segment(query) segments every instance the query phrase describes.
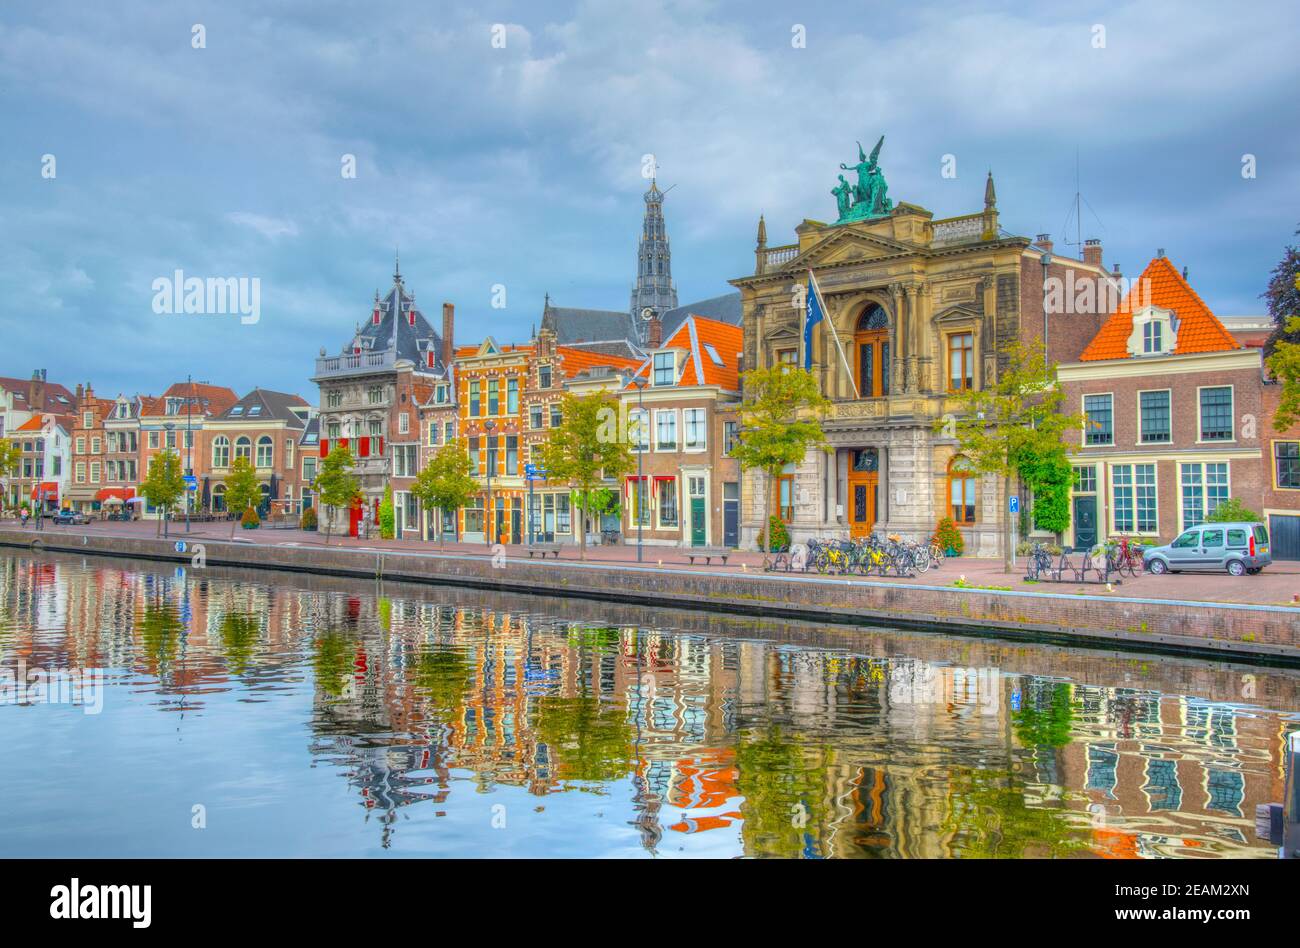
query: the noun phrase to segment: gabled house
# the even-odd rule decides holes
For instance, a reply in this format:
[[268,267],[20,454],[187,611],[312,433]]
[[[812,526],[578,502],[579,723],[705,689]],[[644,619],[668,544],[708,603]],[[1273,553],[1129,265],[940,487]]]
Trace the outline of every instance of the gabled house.
[[297,395],[256,388],[204,424],[206,456],[201,459],[198,506],[205,511],[225,512],[225,480],[235,459],[245,458],[253,464],[262,492],[259,514],[265,519],[296,522],[300,512],[301,488],[297,456],[299,441],[307,425],[312,409],[306,401]]
[[[624,478],[624,542],[681,546],[738,546],[740,541],[740,470],[729,452],[737,437],[743,328],[691,314],[660,344],[647,344],[647,358],[638,366],[620,393],[641,470]],[[784,477],[780,488],[788,502],[792,484]]]
[[1088,548],[1109,537],[1122,535],[1171,540],[1181,531],[1204,521],[1217,505],[1232,496],[1258,510],[1264,476],[1261,350],[1244,346],[1234,338],[1169,259],[1161,255],[1152,260],[1128,294],[1075,361],[1057,366],[1066,409],[1084,414],[1085,428],[1068,436],[1076,446],[1070,530],[1065,540],[1075,548]]

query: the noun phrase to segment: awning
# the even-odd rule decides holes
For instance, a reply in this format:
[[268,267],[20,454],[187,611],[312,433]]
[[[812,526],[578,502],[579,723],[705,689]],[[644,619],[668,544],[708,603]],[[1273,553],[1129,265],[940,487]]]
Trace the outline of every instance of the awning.
[[94,500],[101,502],[113,500],[120,502],[124,502],[133,496],[135,492],[133,487],[107,487],[99,490],[94,496]]
[[58,484],[55,482],[43,482],[35,487],[31,494],[31,500],[57,500],[58,496]]
[[142,496],[134,496],[127,499],[126,502],[128,504],[141,504],[145,503],[146,498]]

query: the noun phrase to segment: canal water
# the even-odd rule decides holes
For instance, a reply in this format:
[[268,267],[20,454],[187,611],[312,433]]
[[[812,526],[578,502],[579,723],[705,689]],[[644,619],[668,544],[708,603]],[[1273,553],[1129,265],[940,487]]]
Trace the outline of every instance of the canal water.
[[1300,675],[1291,671],[912,632],[846,628],[454,589],[68,556],[0,554],[0,856],[898,857],[1275,857],[1254,832],[1255,805],[1282,799],[1284,735],[1300,727]]

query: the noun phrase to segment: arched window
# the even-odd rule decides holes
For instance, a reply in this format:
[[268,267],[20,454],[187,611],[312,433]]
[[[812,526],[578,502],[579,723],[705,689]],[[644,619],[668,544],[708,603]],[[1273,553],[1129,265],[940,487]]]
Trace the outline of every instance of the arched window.
[[249,438],[245,436],[240,436],[235,443],[235,459],[243,458],[251,461],[251,442]]
[[226,488],[224,484],[218,484],[213,488],[212,501],[212,510],[215,512],[222,512],[226,510],[225,497]]
[[273,442],[270,436],[264,435],[257,440],[256,468],[271,468],[273,461]]
[[224,469],[229,467],[230,459],[230,443],[228,438],[223,435],[214,438],[212,445],[212,467],[218,469]]
[[854,345],[856,356],[857,389],[861,398],[881,397],[889,394],[891,349],[888,333],[888,315],[879,304],[871,304],[860,316],[855,328]]
[[953,456],[948,466],[948,474],[950,515],[956,524],[973,524],[976,520],[976,487],[977,479],[970,461],[962,455]]

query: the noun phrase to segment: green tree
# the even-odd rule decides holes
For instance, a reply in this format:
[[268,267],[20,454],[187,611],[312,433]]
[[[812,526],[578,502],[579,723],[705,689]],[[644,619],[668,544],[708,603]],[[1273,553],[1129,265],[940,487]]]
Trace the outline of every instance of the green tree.
[[1226,500],[1219,504],[1206,518],[1206,522],[1244,522],[1261,521],[1260,514],[1246,507],[1240,499],[1234,497]]
[[379,526],[381,539],[393,539],[395,535],[395,512],[392,487],[390,483],[386,483],[379,509]]
[[[185,485],[180,458],[174,449],[168,448],[153,456],[146,477],[140,486],[140,492],[152,506],[162,509],[162,515],[165,519],[174,505],[183,496]],[[158,533],[162,530],[163,519],[159,519],[157,527]]]
[[[471,461],[462,440],[445,443],[419,472],[411,489],[427,511],[455,512],[468,503],[478,491],[478,483],[471,474]],[[446,536],[439,531],[440,547]]]
[[340,507],[351,506],[359,491],[359,482],[353,474],[354,462],[349,448],[339,443],[320,462],[315,481],[317,495],[322,505],[331,509],[331,516],[326,518],[325,544],[329,543],[334,512]]
[[1033,492],[1033,505],[1032,516],[1034,527],[1060,535],[1070,526],[1070,494],[1073,482],[1073,467],[1063,445],[1054,444],[1043,454],[1038,446],[1025,447],[1016,459],[1016,466],[1021,477]]
[[620,430],[618,401],[614,396],[597,394],[581,397],[565,394],[562,406],[562,423],[550,429],[548,440],[539,446],[539,457],[549,480],[568,484],[573,490],[573,500],[580,513],[576,527],[579,533],[580,559],[586,559],[586,519],[595,509],[596,491],[607,480],[618,480],[635,468],[633,457],[626,430]]
[[822,443],[825,437],[820,420],[830,408],[830,402],[822,394],[814,377],[806,370],[784,366],[746,371],[742,378],[744,396],[739,412],[743,432],[731,452],[743,468],[760,470],[767,474],[772,516],[780,517],[777,480],[785,466],[802,461],[811,445]]
[[17,442],[4,439],[0,439],[0,511],[4,508],[7,501],[9,490],[9,476],[17,472],[21,456],[21,449]]
[[260,485],[254,467],[248,458],[240,456],[235,458],[231,464],[229,473],[224,480],[225,489],[225,499],[228,512],[235,514],[231,522],[231,536],[233,540],[235,530],[244,512],[258,503],[261,498]]
[[[1300,316],[1300,248],[1289,244],[1284,251],[1283,257],[1271,272],[1268,285],[1262,296],[1266,301],[1268,311],[1276,327],[1266,343],[1264,353],[1267,360],[1276,353],[1279,343],[1284,342],[1294,345],[1300,344],[1300,323],[1291,323],[1292,318]],[[1300,228],[1295,232],[1300,236]]]
[[[935,421],[935,432],[952,434],[975,472],[1000,477],[1002,484],[1002,511],[1008,510],[1012,481],[1030,457],[1036,465],[1054,463],[1053,457],[1066,458],[1070,449],[1063,438],[1066,432],[1083,428],[1082,415],[1060,412],[1064,396],[1057,381],[1055,365],[1047,362],[1041,342],[1028,347],[1016,341],[1003,350],[1006,359],[995,380],[982,388],[967,390],[952,396],[960,411],[956,416]],[[1003,516],[1003,545],[1005,571],[1011,568],[1010,516]]]

